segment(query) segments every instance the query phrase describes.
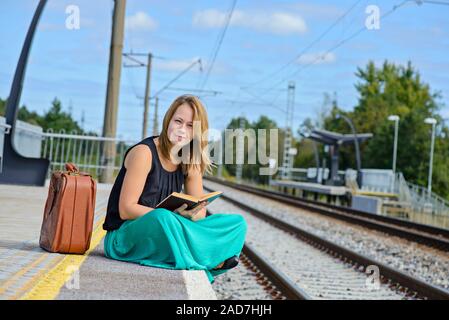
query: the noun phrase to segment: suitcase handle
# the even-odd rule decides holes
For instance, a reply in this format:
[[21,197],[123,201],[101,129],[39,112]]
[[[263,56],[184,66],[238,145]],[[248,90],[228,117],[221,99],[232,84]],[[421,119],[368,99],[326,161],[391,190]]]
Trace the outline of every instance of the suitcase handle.
[[75,164],[69,162],[65,164],[65,167],[68,172],[68,174],[73,175],[80,175],[79,169],[77,168]]
[[91,174],[87,172],[80,172],[77,166],[74,164],[70,162],[67,162],[65,165],[66,171],[68,171],[68,174],[71,175],[80,176],[78,175],[87,176],[91,176]]
[[65,166],[66,170],[72,172],[79,172],[79,171],[75,164],[71,163],[66,163]]

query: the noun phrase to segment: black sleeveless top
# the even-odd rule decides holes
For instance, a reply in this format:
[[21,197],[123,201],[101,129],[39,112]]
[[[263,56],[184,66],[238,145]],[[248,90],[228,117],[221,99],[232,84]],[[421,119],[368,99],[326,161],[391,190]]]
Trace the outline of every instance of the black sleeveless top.
[[168,171],[163,168],[153,139],[159,136],[151,136],[130,147],[126,152],[123,161],[122,166],[115,181],[110,194],[107,207],[107,211],[105,221],[103,225],[103,230],[114,230],[119,228],[125,221],[120,218],[119,211],[119,201],[120,193],[126,171],[124,164],[125,157],[132,148],[138,145],[143,144],[148,146],[152,153],[152,165],[150,171],[147,176],[143,191],[138,201],[138,204],[154,208],[163,199],[173,192],[181,192],[185,178],[180,165],[177,170],[172,172]]

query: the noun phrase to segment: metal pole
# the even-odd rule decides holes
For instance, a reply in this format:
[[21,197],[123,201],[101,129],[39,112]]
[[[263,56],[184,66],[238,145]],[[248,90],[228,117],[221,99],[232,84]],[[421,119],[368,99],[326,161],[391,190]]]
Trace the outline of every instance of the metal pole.
[[[242,179],[243,163],[239,164],[237,159],[240,159],[244,161],[244,138],[243,131],[245,126],[243,113],[239,121],[239,127],[242,131],[242,133],[243,137],[241,145],[240,142],[237,146],[236,153],[237,151],[236,158],[236,163],[237,161],[236,170],[236,179],[238,183],[240,183]],[[238,156],[241,155],[241,158]]]
[[323,157],[322,166],[321,181],[318,183],[322,184],[325,184],[325,176],[326,164],[326,160],[325,156]]
[[2,169],[0,176],[0,183],[44,186],[47,174],[49,173],[50,163],[48,159],[23,157],[17,150],[13,142],[16,132],[16,125],[19,109],[20,98],[22,93],[23,82],[25,77],[28,60],[31,49],[34,36],[36,32],[39,21],[47,1],[45,0],[40,0],[35,11],[21,50],[19,60],[16,67],[10,92],[7,100],[5,112],[6,124],[10,133],[5,135],[3,144]]
[[354,138],[355,150],[356,154],[357,170],[357,182],[360,188],[362,187],[361,166],[361,160],[360,153],[359,144],[355,128],[352,122],[349,118],[344,115],[340,114],[339,116],[343,118],[349,125],[352,131]]
[[393,160],[393,175],[395,175],[396,171],[397,152],[398,132],[398,124],[399,120],[396,120],[395,123],[395,132],[394,143]]
[[14,76],[10,92],[5,107],[5,116],[6,124],[11,125],[10,132],[10,137],[12,137],[16,130],[16,123],[18,115],[20,98],[22,93],[23,83],[28,62],[29,53],[30,53],[33,40],[37,27],[43,11],[48,0],[40,0],[36,9],[25,39]]
[[218,149],[219,157],[219,161],[217,170],[217,174],[218,178],[222,178],[223,162],[223,147],[224,135],[221,135],[220,139],[219,150]]
[[320,169],[320,162],[318,150],[317,146],[315,141],[312,141],[312,144],[314,152],[315,157],[316,169],[316,183],[320,183],[320,179],[321,181],[324,173],[321,173],[321,180],[320,177],[319,173]]
[[428,186],[428,190],[429,196],[431,195],[432,187],[432,178],[433,160],[434,147],[435,137],[435,127],[436,123],[432,123],[432,134],[431,143],[430,160],[429,169]]
[[158,121],[158,110],[159,98],[157,97],[155,97],[155,110],[154,115],[153,130],[153,134],[154,136],[159,134]]
[[148,57],[147,67],[146,82],[144,107],[143,124],[142,139],[145,139],[147,136],[147,123],[149,107],[150,93],[150,86],[151,70],[152,54],[150,53],[149,52]]
[[[121,62],[123,43],[124,24],[126,0],[115,0],[111,38],[110,55],[109,64],[107,90],[103,129],[103,136],[108,137],[115,138],[116,134],[120,79],[121,71]],[[100,182],[110,183],[112,180],[113,172],[115,164],[116,148],[114,141],[104,141],[102,153],[103,162],[105,167],[100,177]]]

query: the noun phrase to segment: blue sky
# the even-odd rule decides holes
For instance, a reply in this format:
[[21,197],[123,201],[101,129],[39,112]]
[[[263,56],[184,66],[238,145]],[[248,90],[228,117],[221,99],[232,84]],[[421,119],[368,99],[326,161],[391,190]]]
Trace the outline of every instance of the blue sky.
[[[412,1],[380,20],[380,29],[363,31],[334,51],[328,50],[363,27],[368,15],[365,11],[368,5],[377,5],[382,15],[402,1],[347,0],[331,1],[263,1],[237,1],[233,17],[204,89],[220,91],[219,95],[202,95],[209,114],[210,126],[222,130],[232,117],[243,115],[254,121],[263,113],[276,120],[280,127],[285,124],[285,114],[276,108],[263,106],[264,101],[272,102],[278,108],[286,108],[288,80],[296,82],[294,126],[298,126],[306,117],[315,117],[323,105],[323,93],[337,93],[339,103],[344,109],[351,110],[357,101],[355,70],[370,60],[380,63],[386,59],[401,64],[411,61],[434,91],[441,91],[445,105],[440,113],[449,118],[449,18],[449,6],[426,4],[418,6]],[[73,117],[80,122],[83,109],[86,117],[85,129],[101,133],[105,102],[113,0],[49,0],[43,15],[33,44],[21,101],[30,109],[41,113],[49,108],[54,97],[61,99],[65,110],[71,105]],[[160,96],[160,118],[176,96],[190,91],[179,91],[175,89],[196,89],[203,80],[210,62],[213,49],[232,1],[187,1],[127,0],[124,52],[150,52],[164,59],[154,58],[151,90],[153,94],[178,75],[195,60],[202,59],[203,73],[197,64],[172,85],[173,89],[164,91]],[[33,0],[0,0],[0,97],[5,98],[9,93],[12,78],[28,26],[37,3]],[[143,107],[145,68],[122,68],[117,135],[127,139],[138,140],[141,134]],[[75,4],[80,10],[80,30],[66,29],[66,7]],[[354,4],[358,4],[330,32],[295,61],[295,57],[318,37]],[[153,128],[150,120],[149,135]],[[154,116],[151,106],[150,119]],[[286,68],[280,69],[293,60]]]

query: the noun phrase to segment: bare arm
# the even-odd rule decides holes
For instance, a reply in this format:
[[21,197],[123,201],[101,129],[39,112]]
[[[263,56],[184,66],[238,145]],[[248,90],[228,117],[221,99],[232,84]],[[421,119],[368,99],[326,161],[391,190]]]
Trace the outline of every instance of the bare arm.
[[130,220],[135,219],[145,214],[154,209],[154,208],[149,207],[138,204],[139,198],[143,190],[147,176],[151,168],[152,162],[152,156],[151,151],[146,145],[137,145],[127,154],[124,164],[126,171],[119,199],[119,206],[120,218],[124,220]]
[[[200,197],[204,194],[203,190],[202,175],[200,171],[198,170],[192,170],[188,175],[186,179],[184,184],[185,186],[185,193],[196,197]],[[194,215],[192,219],[193,221],[202,219],[206,217],[206,209],[204,206],[199,212]]]

